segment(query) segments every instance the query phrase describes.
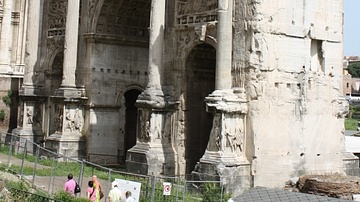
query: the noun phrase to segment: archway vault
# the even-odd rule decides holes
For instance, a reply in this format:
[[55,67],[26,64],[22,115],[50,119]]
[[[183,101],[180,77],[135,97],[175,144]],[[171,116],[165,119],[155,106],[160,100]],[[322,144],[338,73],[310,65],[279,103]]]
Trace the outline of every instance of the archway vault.
[[111,35],[118,36],[142,38],[148,38],[149,34],[147,29],[150,23],[150,15],[151,1],[147,0],[100,0],[92,5],[93,9],[92,13],[93,17],[92,23],[90,31],[92,33]]

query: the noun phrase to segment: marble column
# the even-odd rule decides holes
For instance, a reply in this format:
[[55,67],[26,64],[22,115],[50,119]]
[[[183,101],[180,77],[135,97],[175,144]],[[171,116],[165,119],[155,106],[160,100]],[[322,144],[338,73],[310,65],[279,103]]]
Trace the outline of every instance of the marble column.
[[165,18],[165,0],[152,0],[151,7],[150,23],[149,54],[148,68],[149,74],[149,81],[145,90],[137,99],[136,104],[139,110],[138,117],[137,143],[134,147],[128,150],[126,159],[126,163],[128,171],[137,173],[157,175],[163,174],[168,175],[175,175],[175,153],[171,144],[171,118],[178,103],[173,101],[171,93],[174,88],[167,86],[162,86],[163,68],[163,64],[162,60],[164,40]]
[[10,63],[10,48],[12,40],[12,18],[13,0],[4,0],[3,11],[3,17],[1,26],[0,39],[0,71],[1,73],[5,73],[12,72],[12,69]]
[[231,89],[232,80],[231,76],[232,56],[232,0],[219,0],[218,14],[217,35],[216,67],[215,90]]
[[43,123],[44,101],[45,91],[41,86],[37,86],[35,83],[36,76],[35,72],[38,66],[39,60],[39,50],[41,18],[41,1],[29,1],[28,4],[28,14],[27,34],[25,52],[26,52],[25,63],[25,70],[23,83],[20,90],[19,94],[21,101],[22,116],[20,118],[19,122],[22,123],[19,127],[13,130],[12,133],[19,135],[25,138],[33,141],[38,142],[44,139],[43,130]]
[[63,80],[60,88],[76,88],[75,81],[75,73],[77,64],[78,38],[79,22],[79,18],[80,0],[69,0],[67,7],[66,25],[65,36],[64,52],[63,75]]
[[23,86],[22,88],[32,87],[34,83],[32,78],[33,78],[34,71],[35,67],[38,63],[39,55],[39,51],[40,31],[40,27],[41,23],[40,22],[41,14],[40,10],[41,6],[40,1],[30,1],[28,5],[29,5],[28,12],[28,18],[27,23],[28,21],[27,32],[26,46],[25,49],[26,53],[25,62],[26,66],[24,74]]
[[162,69],[162,55],[164,39],[165,15],[165,0],[153,0],[151,6],[150,27],[149,31],[150,36],[149,41],[149,63],[148,61],[149,69],[149,80],[148,87],[153,87],[158,88],[161,86],[160,82],[163,70]]
[[148,70],[149,74],[148,75],[149,80],[147,86],[145,90],[139,97],[138,102],[147,105],[149,104],[155,107],[160,108],[165,106],[166,102],[164,98],[163,86],[161,86],[161,82],[163,75],[163,67],[162,60],[164,39],[165,19],[165,0],[152,0],[151,7],[149,33],[149,47]]
[[78,45],[79,39],[78,35],[79,31],[80,0],[68,0],[67,11],[65,31],[64,54],[63,69],[63,79],[59,89],[55,89],[55,96],[58,97],[73,99],[73,98],[77,99],[81,99],[85,98],[85,90],[84,86],[80,87],[76,87],[76,77],[78,50]]
[[203,179],[211,180],[216,179],[221,179],[228,191],[236,195],[250,188],[250,165],[245,155],[246,145],[245,143],[247,106],[246,93],[244,89],[232,89],[232,76],[231,72],[232,66],[232,42],[233,44],[232,22],[233,0],[219,0],[218,14],[217,35],[216,66],[215,91],[205,98],[206,108],[207,112],[213,114],[213,124],[206,151],[196,166],[193,175]]
[[83,101],[87,99],[85,95],[85,87],[76,87],[76,76],[78,51],[79,33],[80,0],[68,0],[65,31],[64,53],[63,70],[63,79],[59,89],[55,89],[55,95],[52,100],[53,106],[60,106],[57,112],[51,110],[51,116],[55,118],[58,122],[51,122],[50,128],[56,128],[50,136],[46,140],[46,146],[50,148],[55,148],[60,153],[76,158],[84,158],[85,148],[85,139],[83,135],[84,112]]

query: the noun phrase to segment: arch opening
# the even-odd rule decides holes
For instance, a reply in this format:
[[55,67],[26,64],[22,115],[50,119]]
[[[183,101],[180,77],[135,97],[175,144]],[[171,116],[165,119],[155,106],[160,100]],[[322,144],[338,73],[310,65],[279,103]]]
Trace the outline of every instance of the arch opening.
[[[135,105],[137,98],[141,91],[140,91],[136,89],[131,89],[124,94],[125,100],[125,108],[126,106],[125,113],[125,125],[124,146],[124,152],[123,156],[126,157],[126,154],[129,149],[136,145],[137,119],[137,113],[138,109]],[[123,162],[124,163],[125,162],[125,158],[124,157]]]
[[212,126],[213,116],[212,114],[206,112],[206,104],[204,99],[215,90],[215,79],[216,57],[216,50],[211,45],[205,44],[200,44],[193,49],[188,56],[186,63],[186,129],[186,150],[185,154],[186,162],[186,174],[190,174],[194,169],[197,163],[203,155],[207,147]]

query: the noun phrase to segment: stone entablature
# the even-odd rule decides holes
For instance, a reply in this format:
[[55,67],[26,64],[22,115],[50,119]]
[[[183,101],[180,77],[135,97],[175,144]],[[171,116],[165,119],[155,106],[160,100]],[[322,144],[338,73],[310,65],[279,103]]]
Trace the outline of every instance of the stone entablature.
[[176,20],[175,24],[178,26],[193,26],[197,24],[201,24],[213,22],[217,22],[217,18],[218,2],[215,0],[199,0],[197,1],[177,0],[176,7]]

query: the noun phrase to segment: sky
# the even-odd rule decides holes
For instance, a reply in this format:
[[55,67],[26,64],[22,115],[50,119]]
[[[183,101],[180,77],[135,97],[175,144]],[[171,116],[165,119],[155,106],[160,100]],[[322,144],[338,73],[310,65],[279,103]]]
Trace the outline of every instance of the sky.
[[360,56],[360,0],[344,0],[344,56]]

